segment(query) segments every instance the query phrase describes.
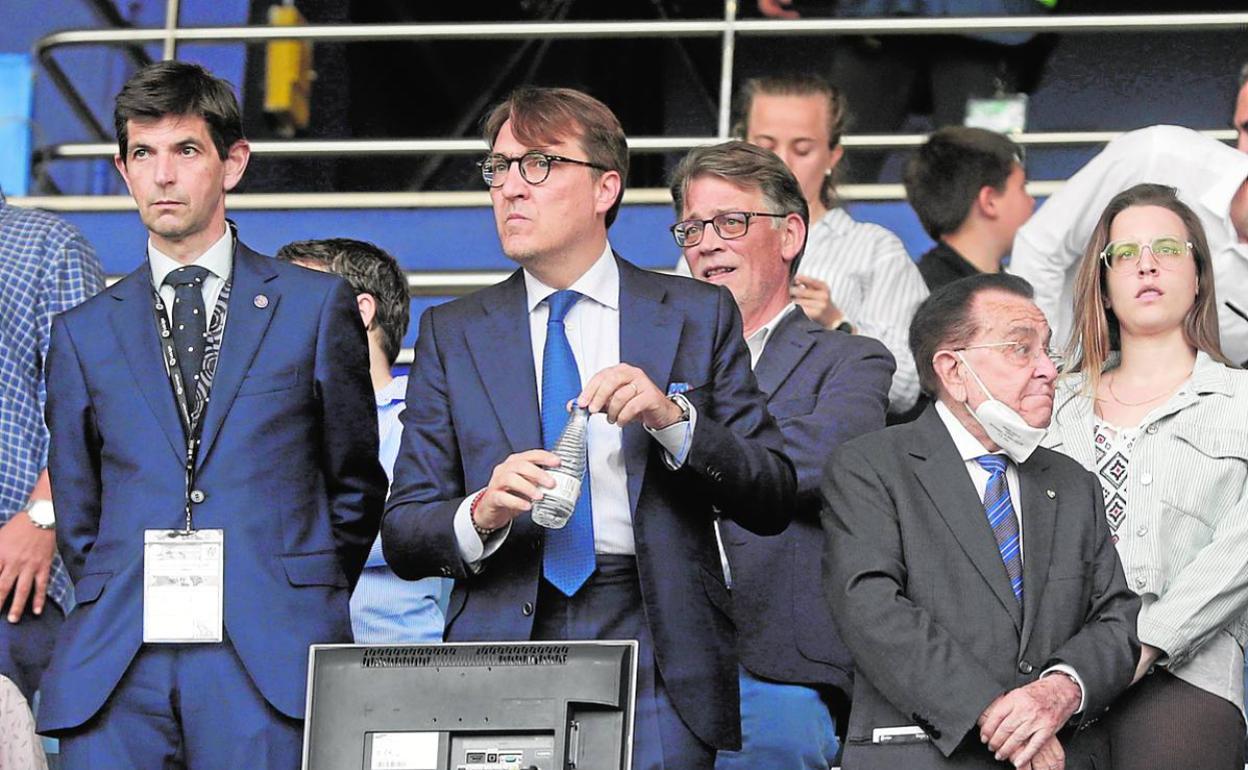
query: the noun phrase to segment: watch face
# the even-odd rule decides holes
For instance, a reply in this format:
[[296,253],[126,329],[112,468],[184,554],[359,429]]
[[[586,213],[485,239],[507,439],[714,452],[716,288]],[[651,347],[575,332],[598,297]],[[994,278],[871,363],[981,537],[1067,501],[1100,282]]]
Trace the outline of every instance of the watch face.
[[28,515],[31,520],[36,526],[45,527],[52,527],[55,523],[55,516],[52,502],[47,500],[39,500],[30,504],[27,510]]

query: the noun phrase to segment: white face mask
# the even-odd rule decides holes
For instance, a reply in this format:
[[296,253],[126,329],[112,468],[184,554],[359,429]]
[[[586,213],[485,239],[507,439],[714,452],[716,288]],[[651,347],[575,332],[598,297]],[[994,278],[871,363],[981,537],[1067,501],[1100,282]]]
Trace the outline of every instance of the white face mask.
[[981,425],[988,436],[995,443],[1016,463],[1024,463],[1039,445],[1048,429],[1034,427],[1013,409],[994,398],[959,351],[958,356],[987,398],[976,408],[967,407],[976,421]]

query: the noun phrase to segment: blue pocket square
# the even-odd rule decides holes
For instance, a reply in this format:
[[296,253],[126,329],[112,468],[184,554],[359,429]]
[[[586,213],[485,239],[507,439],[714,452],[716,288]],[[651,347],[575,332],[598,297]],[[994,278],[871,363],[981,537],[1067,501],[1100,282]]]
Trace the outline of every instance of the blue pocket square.
[[667,394],[669,396],[686,393],[690,388],[689,382],[675,382],[668,385]]

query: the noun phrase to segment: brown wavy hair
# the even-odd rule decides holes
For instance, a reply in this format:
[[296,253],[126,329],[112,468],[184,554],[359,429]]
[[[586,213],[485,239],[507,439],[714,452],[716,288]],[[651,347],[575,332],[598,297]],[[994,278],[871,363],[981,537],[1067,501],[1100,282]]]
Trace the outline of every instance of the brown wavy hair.
[[1208,243],[1202,224],[1194,212],[1178,198],[1176,189],[1162,184],[1136,184],[1110,200],[1095,227],[1079,264],[1075,287],[1074,326],[1066,351],[1071,364],[1069,372],[1085,372],[1087,393],[1095,393],[1104,367],[1111,353],[1120,350],[1120,328],[1115,313],[1107,305],[1106,267],[1100,255],[1109,242],[1109,233],[1114,219],[1126,209],[1138,206],[1155,206],[1167,209],[1179,217],[1187,231],[1197,272],[1197,295],[1183,322],[1184,337],[1189,345],[1228,366],[1234,366],[1221,351],[1213,270]]

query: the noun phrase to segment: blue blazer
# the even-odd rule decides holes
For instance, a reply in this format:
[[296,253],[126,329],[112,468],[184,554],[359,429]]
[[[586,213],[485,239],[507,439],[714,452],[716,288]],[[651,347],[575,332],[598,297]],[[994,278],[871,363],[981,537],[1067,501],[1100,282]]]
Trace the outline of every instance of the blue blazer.
[[[689,454],[683,467],[674,473],[663,463],[661,446],[636,423],[623,428],[623,447],[643,603],[655,644],[656,663],[678,712],[694,733],[712,746],[735,747],[740,739],[735,636],[712,524],[717,512],[761,533],[777,533],[787,524],[793,501],[793,471],[752,374],[736,306],[727,290],[687,279],[646,272],[617,257],[620,275],[620,360],[642,368],[659,388],[683,382],[699,416]],[[404,434],[381,538],[386,558],[397,574],[408,579],[439,574],[457,579],[448,610],[447,640],[529,640],[540,575],[543,531],[525,515],[515,520],[505,541],[477,574],[470,574],[460,557],[453,530],[454,515],[465,496],[487,486],[493,468],[510,454],[543,445],[523,275],[519,270],[502,283],[423,314],[403,419]]]
[[797,502],[790,527],[776,537],[760,537],[729,521],[721,526],[732,575],[732,595],[741,662],[751,673],[774,681],[837,688],[839,709],[847,708],[852,682],[853,662],[836,629],[822,586],[821,561],[824,541],[820,523],[822,470],[833,448],[847,440],[884,427],[889,388],[895,365],[892,355],[875,339],[825,330],[798,309],[789,313],[773,331],[754,369],[762,390],[768,394],[767,406],[783,433],[786,452],[796,468]]
[[[225,530],[225,634],[267,702],[289,717],[303,718],[309,644],[351,641],[347,599],[377,530],[388,481],[377,459],[378,435],[365,338],[353,293],[341,279],[266,258],[238,243],[235,256],[228,316],[199,452],[196,487],[205,497],[194,509],[195,528]],[[50,473],[57,510],[57,546],[75,583],[78,605],[65,622],[42,686],[41,731],[71,729],[89,720],[110,696],[142,643],[143,530],[183,527],[185,437],[161,357],[153,314],[151,272],[146,262],[117,284],[55,320],[49,357],[47,419],[51,433]]]

